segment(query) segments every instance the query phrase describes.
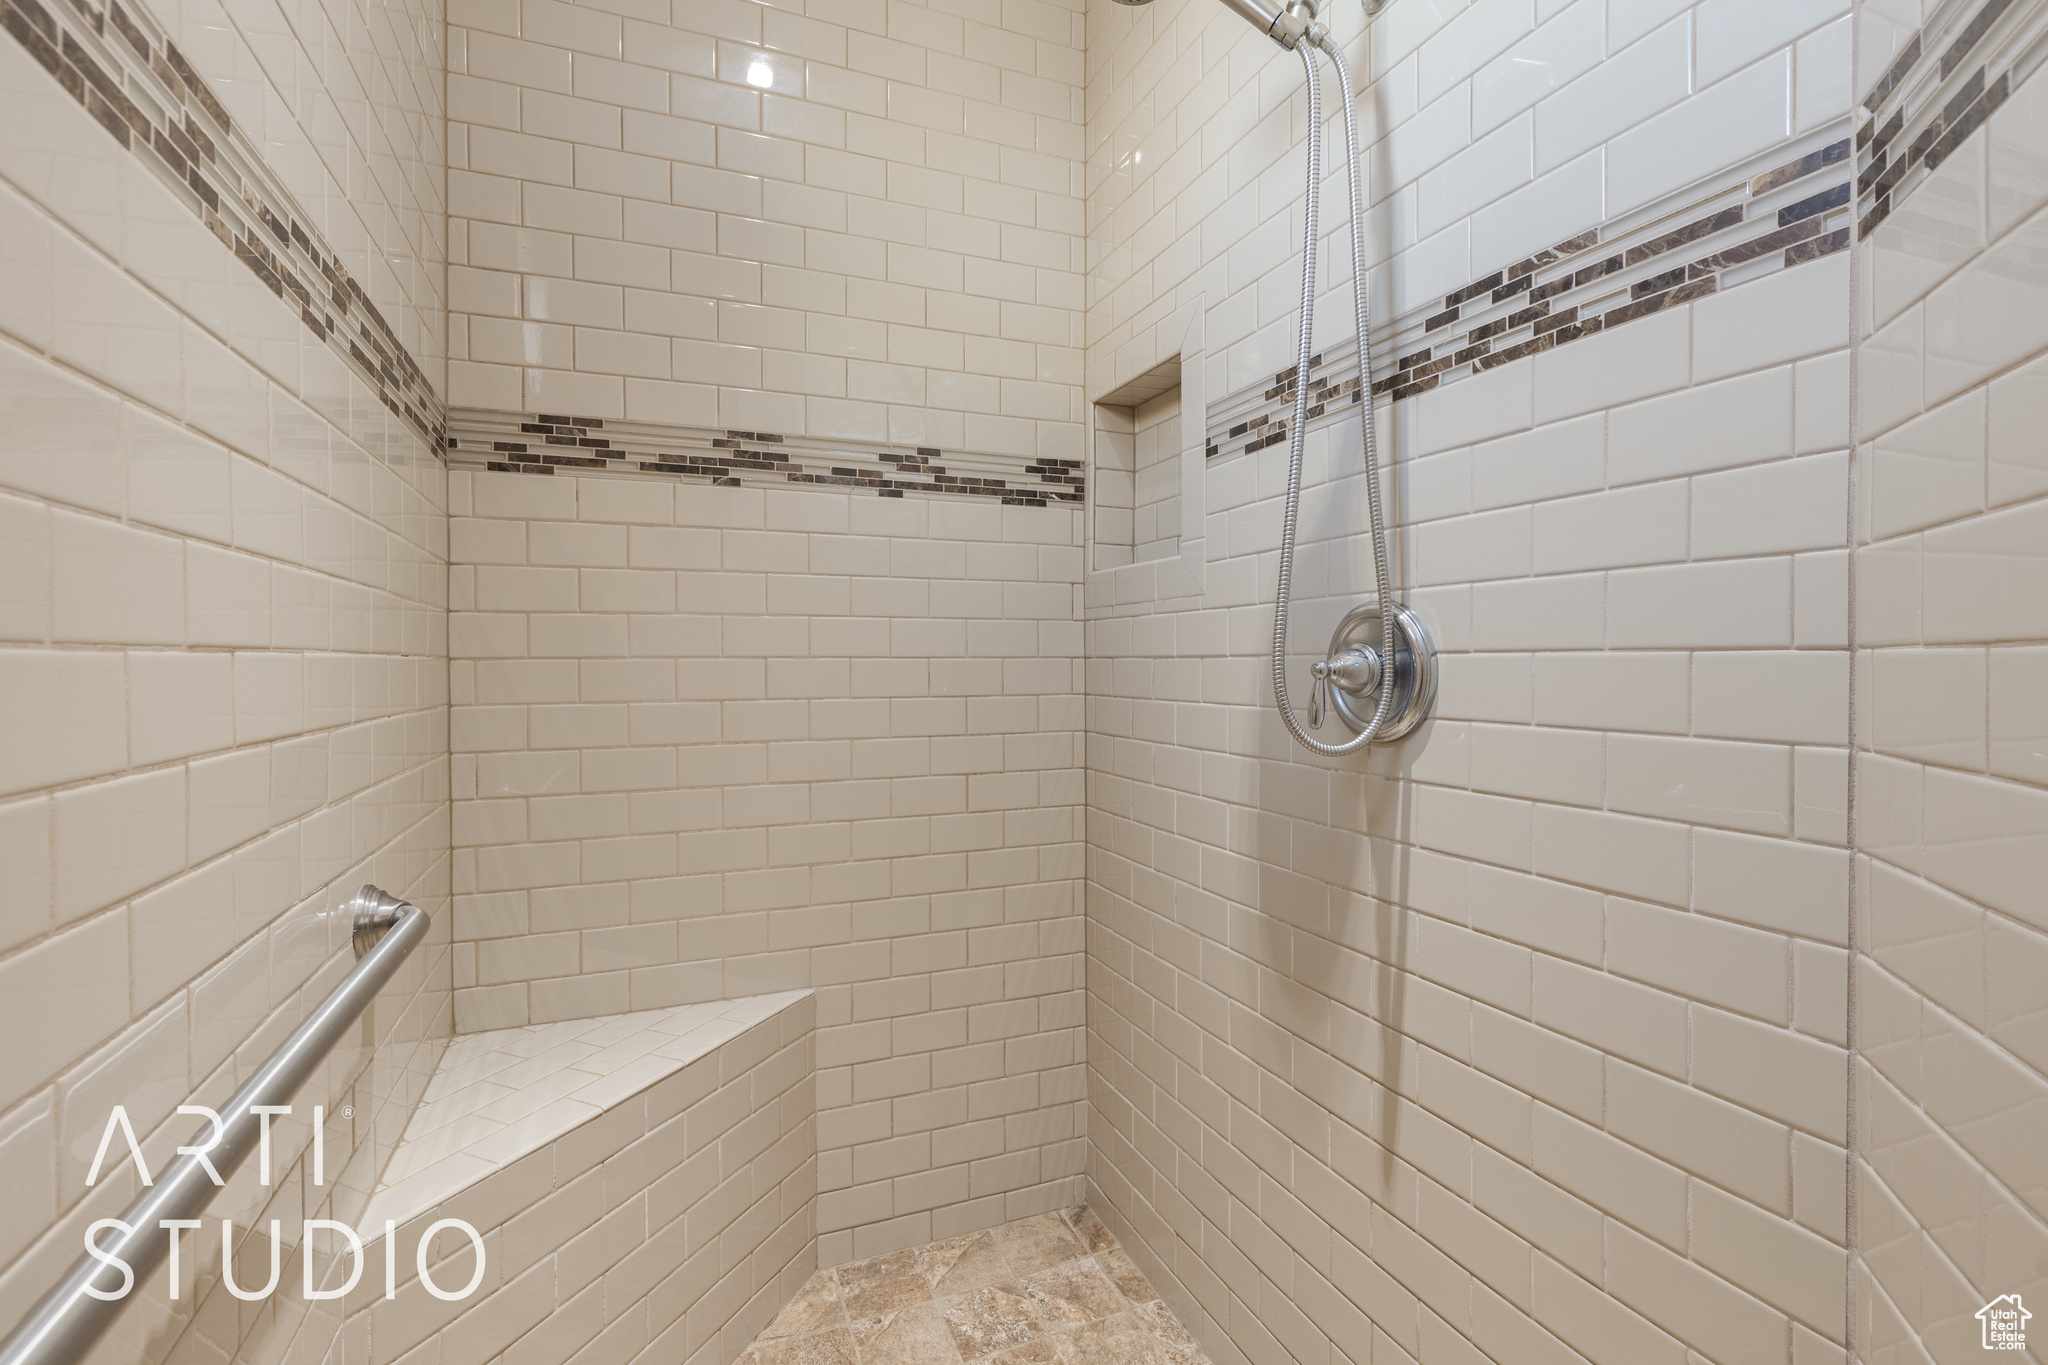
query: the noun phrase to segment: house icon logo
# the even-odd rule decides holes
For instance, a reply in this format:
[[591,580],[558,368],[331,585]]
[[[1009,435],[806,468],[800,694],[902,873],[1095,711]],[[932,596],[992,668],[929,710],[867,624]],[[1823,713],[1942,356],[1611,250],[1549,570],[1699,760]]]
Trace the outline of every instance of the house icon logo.
[[1985,1350],[2016,1351],[2025,1350],[2025,1323],[2033,1316],[2024,1307],[2018,1294],[2008,1294],[1994,1299],[1975,1314],[1982,1324],[1982,1345]]

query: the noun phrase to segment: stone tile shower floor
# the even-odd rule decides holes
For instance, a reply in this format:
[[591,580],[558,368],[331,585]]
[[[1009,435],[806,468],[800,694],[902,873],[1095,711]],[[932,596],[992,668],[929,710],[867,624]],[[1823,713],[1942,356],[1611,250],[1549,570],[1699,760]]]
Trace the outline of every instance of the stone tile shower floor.
[[1209,1365],[1207,1358],[1103,1225],[1084,1205],[819,1271],[742,1355],[737,1365]]

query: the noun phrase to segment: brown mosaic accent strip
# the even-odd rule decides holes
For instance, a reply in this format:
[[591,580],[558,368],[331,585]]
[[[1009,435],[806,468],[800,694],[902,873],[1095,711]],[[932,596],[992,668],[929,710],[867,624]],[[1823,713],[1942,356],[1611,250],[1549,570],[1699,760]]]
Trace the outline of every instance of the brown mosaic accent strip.
[[2048,0],[1985,0],[1974,8],[1938,13],[1932,23],[1909,40],[1896,60],[1861,101],[1868,118],[1856,135],[1857,175],[1855,181],[1857,236],[1865,236],[1874,230],[2007,99],[2012,90],[2040,63],[2043,34],[2048,32]]
[[438,451],[444,439],[446,409],[422,370],[369,297],[315,230],[196,71],[146,12],[109,0],[99,9],[89,1],[0,0],[0,24],[128,152],[154,173],[267,288],[297,309],[303,325],[356,372],[384,406]]
[[1940,66],[1941,76],[1946,79],[1965,62],[1972,50],[2010,6],[2012,0],[1987,0],[1943,53]]
[[1081,461],[1050,458],[1028,459],[905,446],[814,440],[764,432],[703,429],[559,414],[523,414],[473,409],[451,409],[445,449],[451,466],[544,476],[587,470],[698,480],[717,486],[819,486],[899,498],[909,494],[992,498],[1006,505],[1041,506],[1085,501],[1085,471]]
[[[1332,404],[1356,404],[1362,401],[1361,386],[1358,377],[1334,381],[1317,378],[1317,372],[1324,368],[1324,358],[1319,352],[1311,357],[1308,380],[1314,389],[1307,415],[1310,422],[1324,416]],[[1223,434],[1223,441],[1250,436],[1243,449],[1251,452],[1287,440],[1287,418],[1263,414],[1239,423]],[[1281,412],[1291,413],[1296,394],[1299,366],[1275,374],[1273,385],[1264,390],[1262,397],[1265,402],[1279,402]],[[1220,452],[1213,434],[1206,452],[1211,458]]]
[[1903,82],[1906,76],[1918,62],[1921,55],[1922,36],[1916,33],[1883,77],[1882,76],[1862,103],[1865,109],[1874,115],[1884,102]]
[[1840,141],[1836,141],[1792,161],[1759,174],[1752,179],[1749,186],[1749,194],[1753,197],[1760,197],[1794,180],[1801,179],[1819,170],[1847,159],[1849,150]]
[[[1644,243],[1629,248],[1624,254],[1624,266],[1633,266],[1658,255],[1743,222],[1743,206],[1738,204],[1729,207]],[[1780,221],[1785,221],[1782,210]]]
[[[1846,135],[1793,160],[1702,192],[1690,190],[1679,206],[1635,222],[1587,231],[1484,276],[1393,323],[1391,346],[1375,342],[1376,351],[1398,357],[1372,379],[1372,395],[1395,402],[1712,294],[1758,275],[1810,262],[1847,246],[1851,185],[1844,175],[1853,149]],[[1206,451],[1210,458],[1258,451],[1287,440],[1296,390],[1291,368],[1257,391],[1241,391],[1211,408]],[[1337,399],[1359,402],[1355,342],[1312,357],[1309,382],[1316,385],[1308,420],[1329,416]]]

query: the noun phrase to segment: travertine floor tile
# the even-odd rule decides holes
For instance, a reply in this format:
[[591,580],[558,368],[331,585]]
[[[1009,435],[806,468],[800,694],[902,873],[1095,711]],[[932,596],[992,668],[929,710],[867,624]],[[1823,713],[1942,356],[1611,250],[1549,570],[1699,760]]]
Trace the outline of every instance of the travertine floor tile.
[[1116,1248],[1112,1239],[1111,1249],[1100,1253],[1097,1258],[1098,1262],[1123,1294],[1134,1303],[1143,1303],[1156,1300],[1157,1295],[1137,1267],[1120,1248]]
[[1161,1344],[1164,1357],[1168,1365],[1208,1365],[1205,1354],[1167,1306],[1155,1297],[1137,1310],[1137,1316],[1149,1324]]
[[1022,1287],[1013,1283],[985,1287],[949,1301],[944,1312],[958,1356],[965,1361],[978,1361],[1003,1350],[1029,1342],[1044,1333],[1045,1324],[1032,1299],[1017,1291]]
[[803,1335],[847,1325],[840,1286],[835,1276],[815,1274],[799,1293],[759,1335],[758,1342]]
[[1083,1205],[818,1272],[742,1356],[739,1365],[1210,1365],[1205,1356],[1099,1219]]
[[998,1248],[1017,1274],[1027,1275],[1087,1253],[1087,1249],[1059,1213],[1047,1213],[1005,1224],[993,1230]]
[[932,1298],[931,1289],[919,1267],[917,1250],[908,1249],[838,1267],[836,1271],[848,1315],[856,1319],[890,1314]]
[[1012,1271],[996,1247],[993,1235],[986,1230],[929,1243],[917,1250],[918,1261],[936,1297],[950,1297],[1011,1278]]
[[1026,1293],[1037,1307],[1040,1319],[1051,1331],[1059,1326],[1074,1325],[1114,1315],[1134,1306],[1092,1259],[1084,1256],[1058,1264],[1027,1278],[1025,1284]]
[[854,1341],[864,1360],[934,1361],[951,1362],[956,1356],[948,1327],[937,1305],[928,1300],[882,1316],[858,1319],[853,1324]]
[[1117,1247],[1116,1240],[1106,1227],[1085,1204],[1078,1215],[1069,1219],[1070,1226],[1083,1243],[1087,1251],[1092,1254],[1113,1250]]

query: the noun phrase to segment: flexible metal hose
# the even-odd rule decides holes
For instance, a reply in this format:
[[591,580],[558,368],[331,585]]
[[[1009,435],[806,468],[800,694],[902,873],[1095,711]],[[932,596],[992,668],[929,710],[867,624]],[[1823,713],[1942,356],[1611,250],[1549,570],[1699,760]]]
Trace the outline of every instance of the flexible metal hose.
[[[1295,405],[1290,436],[1289,472],[1282,532],[1272,656],[1274,689],[1281,718],[1294,739],[1317,755],[1340,756],[1356,752],[1372,742],[1386,723],[1395,693],[1396,629],[1377,466],[1375,426],[1371,393],[1371,362],[1360,161],[1353,92],[1347,69],[1337,45],[1324,34],[1296,45],[1307,75],[1309,104],[1307,196]],[[1320,741],[1306,731],[1290,704],[1286,674],[1288,623],[1309,397],[1321,161],[1321,104],[1318,74],[1311,48],[1320,45],[1338,73],[1344,107],[1352,258],[1352,282],[1359,352],[1361,425],[1377,595],[1381,610],[1381,679],[1378,706],[1362,732],[1340,745]]]

